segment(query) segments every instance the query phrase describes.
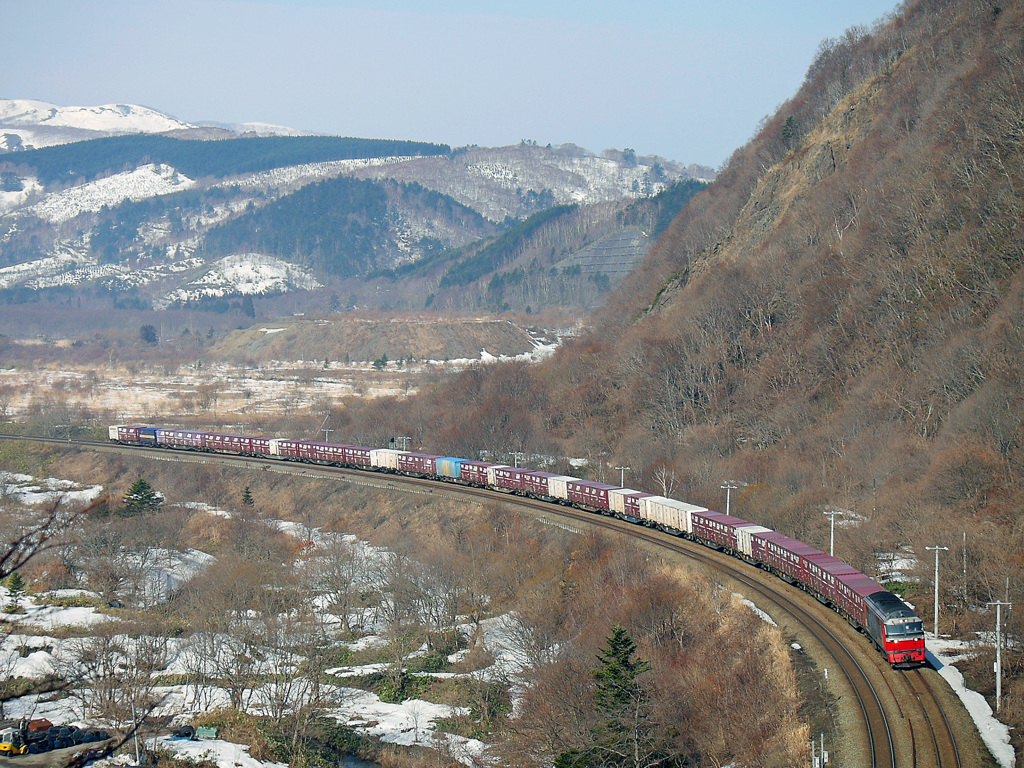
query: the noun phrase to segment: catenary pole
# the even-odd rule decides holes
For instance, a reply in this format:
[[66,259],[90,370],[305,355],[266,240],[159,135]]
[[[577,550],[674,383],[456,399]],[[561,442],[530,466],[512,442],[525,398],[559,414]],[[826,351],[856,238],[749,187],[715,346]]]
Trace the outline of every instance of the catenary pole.
[[949,548],[945,546],[926,546],[925,550],[935,551],[934,581],[934,638],[938,638],[939,599],[938,595],[939,585],[939,561],[938,559],[939,551],[948,551]]
[[1001,610],[1002,606],[1011,607],[1012,603],[1001,601],[994,601],[986,604],[990,606],[995,605],[997,609],[996,622],[996,659],[995,663],[996,687],[995,698],[996,696],[996,712],[998,713],[1000,709],[1001,699]]

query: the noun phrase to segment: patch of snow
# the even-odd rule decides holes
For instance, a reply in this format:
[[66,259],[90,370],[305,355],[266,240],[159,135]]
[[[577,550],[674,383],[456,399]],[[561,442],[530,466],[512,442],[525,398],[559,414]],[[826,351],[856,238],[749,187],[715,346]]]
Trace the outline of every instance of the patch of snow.
[[740,598],[742,603],[750,610],[758,616],[764,622],[774,627],[778,626],[769,614],[750,600],[734,593],[736,597]]
[[216,763],[219,768],[287,768],[287,764],[263,762],[251,757],[249,753],[249,746],[217,739],[190,740],[161,737],[157,739],[158,745],[174,753],[176,757],[198,761],[207,759]]
[[83,487],[70,481],[48,478],[38,481],[28,475],[0,471],[0,496],[12,499],[26,506],[32,506],[61,500],[73,504],[92,502],[102,491],[102,485]]
[[1009,727],[996,719],[989,704],[981,694],[966,687],[962,673],[951,664],[957,653],[964,650],[964,643],[926,636],[926,646],[928,661],[949,684],[956,693],[973,719],[984,742],[1001,768],[1012,768],[1016,765],[1015,752],[1010,742]]

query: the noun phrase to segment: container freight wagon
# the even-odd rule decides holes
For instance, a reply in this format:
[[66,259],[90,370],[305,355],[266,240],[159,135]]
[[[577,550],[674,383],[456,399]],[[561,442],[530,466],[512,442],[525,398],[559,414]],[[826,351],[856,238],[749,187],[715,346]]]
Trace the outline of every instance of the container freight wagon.
[[808,555],[804,557],[804,567],[805,583],[812,592],[816,593],[834,604],[836,600],[836,587],[839,576],[849,576],[860,573],[854,567],[825,553]]
[[640,510],[640,499],[649,497],[653,495],[631,489],[621,488],[614,488],[609,491],[609,509],[617,515],[633,521],[641,519]]
[[205,439],[206,433],[199,431],[158,428],[155,430],[156,436],[156,442],[161,445],[165,445],[176,448],[195,449],[203,449],[205,446]]
[[577,504],[603,511],[609,511],[609,491],[615,489],[617,486],[591,481],[578,480],[567,483],[568,499]]
[[523,484],[523,490],[526,492],[542,498],[551,498],[550,489],[550,479],[559,476],[553,473],[537,471],[533,471],[522,476]]
[[290,459],[301,459],[301,446],[305,444],[304,441],[289,439],[279,438],[271,441],[270,450],[272,455]]
[[650,521],[657,526],[669,530],[688,534],[691,532],[690,515],[695,512],[706,512],[707,508],[672,499],[662,496],[649,496],[640,499],[639,505],[641,513],[641,519]]
[[710,511],[695,511],[690,514],[690,532],[694,537],[710,543],[720,548],[734,551],[738,550],[738,545],[736,528],[740,526],[749,525],[749,522],[732,516]]
[[462,465],[466,460],[454,457],[439,457],[436,462],[436,473],[439,477],[454,480],[461,480],[461,471]]
[[371,455],[373,450],[369,447],[345,445],[344,449],[345,463],[358,467],[372,467],[372,462]]
[[736,528],[737,538],[737,548],[749,562],[756,562],[752,551],[753,547],[753,535],[758,534],[775,533],[772,530],[764,526],[749,523]]
[[436,466],[437,461],[442,458],[441,456],[418,453],[410,453],[400,452],[397,458],[397,467],[400,472],[412,474],[420,476],[429,475],[437,475]]
[[247,454],[252,452],[253,437],[235,434],[215,433],[206,433],[205,446],[207,450],[221,452],[228,452],[242,454]]
[[371,466],[376,467],[381,469],[398,470],[398,455],[402,452],[392,449],[372,449],[370,454],[371,462]]
[[495,467],[504,465],[498,465],[488,462],[470,460],[462,461],[460,473],[462,482],[470,485],[481,486],[486,486],[490,484],[490,478],[491,470]]
[[108,435],[110,440],[127,443],[145,443],[156,444],[156,432],[155,428],[138,425],[116,425],[108,427]]
[[[807,555],[822,554],[818,549],[779,533],[754,534],[754,557],[769,565],[771,569],[780,574],[786,581],[803,581],[803,557]],[[763,541],[763,547],[758,545]]]
[[836,595],[835,602],[838,608],[863,627],[868,628],[866,598],[880,591],[884,591],[876,582],[860,572],[852,574],[838,576],[836,583]]
[[[286,441],[291,444],[286,449],[290,452],[285,454],[305,461],[328,464],[342,463],[345,459],[344,446],[334,444],[312,441]],[[284,441],[279,441],[277,450],[285,450]]]
[[488,471],[492,477],[491,484],[497,488],[502,489],[522,492],[524,489],[525,475],[535,472],[529,469],[504,466],[497,466]]
[[568,483],[577,481],[578,478],[562,475],[556,475],[548,478],[548,495],[552,498],[565,502],[569,502],[568,489]]

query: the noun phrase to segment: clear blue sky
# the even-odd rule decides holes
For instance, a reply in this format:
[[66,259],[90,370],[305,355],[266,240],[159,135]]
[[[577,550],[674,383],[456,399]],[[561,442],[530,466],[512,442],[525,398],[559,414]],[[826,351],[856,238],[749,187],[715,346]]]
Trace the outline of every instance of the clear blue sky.
[[870,24],[895,8],[895,0],[815,0],[710,2],[706,0],[525,0],[515,3],[462,0],[355,2],[320,0],[25,0],[5,3],[0,18],[6,33],[0,51],[0,98],[32,98],[64,105],[143,104],[187,121],[268,122],[330,134],[498,146],[529,138],[543,144],[573,142],[593,151],[630,147],[640,153],[717,166],[753,134],[759,120],[796,92],[820,42],[858,24]]

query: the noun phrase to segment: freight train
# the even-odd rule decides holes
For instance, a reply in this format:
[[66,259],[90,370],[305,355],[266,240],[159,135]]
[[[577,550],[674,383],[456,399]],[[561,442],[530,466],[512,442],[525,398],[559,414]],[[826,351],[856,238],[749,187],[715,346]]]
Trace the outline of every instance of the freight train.
[[922,620],[901,599],[853,567],[813,547],[755,523],[664,496],[563,475],[483,461],[382,448],[375,448],[306,440],[219,433],[138,425],[111,425],[108,439],[121,444],[240,455],[398,474],[496,490],[565,505],[626,520],[670,533],[724,552],[770,572],[804,590],[840,614],[868,636],[893,667],[916,667],[926,663]]

